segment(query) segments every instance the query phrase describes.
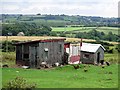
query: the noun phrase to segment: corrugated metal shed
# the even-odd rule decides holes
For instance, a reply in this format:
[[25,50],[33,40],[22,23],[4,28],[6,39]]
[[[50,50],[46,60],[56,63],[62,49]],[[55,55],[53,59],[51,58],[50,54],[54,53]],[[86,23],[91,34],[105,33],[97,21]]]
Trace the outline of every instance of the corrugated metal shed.
[[81,47],[81,51],[80,58],[81,62],[85,64],[99,64],[101,60],[104,60],[104,52],[105,48],[100,44],[95,44],[87,43],[83,43]]
[[98,50],[99,46],[100,48],[101,46],[104,51],[106,49],[100,44],[96,44],[86,43],[82,43],[81,50],[82,51],[94,53]]
[[56,39],[48,39],[40,40],[32,41],[24,42],[20,42],[15,44],[16,46],[16,64],[21,65],[26,65],[31,67],[32,68],[38,68],[40,67],[42,62],[46,62],[48,64],[52,66],[53,65],[57,62],[58,63],[63,63],[62,60],[63,62],[64,52],[64,42],[65,38],[60,38]]

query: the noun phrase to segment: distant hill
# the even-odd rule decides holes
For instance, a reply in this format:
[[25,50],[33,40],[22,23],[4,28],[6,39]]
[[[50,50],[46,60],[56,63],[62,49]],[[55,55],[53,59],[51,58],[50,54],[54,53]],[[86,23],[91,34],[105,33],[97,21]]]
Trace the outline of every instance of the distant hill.
[[48,25],[52,27],[62,27],[68,25],[70,25],[74,27],[74,25],[77,25],[77,27],[88,26],[86,27],[91,26],[105,26],[116,27],[120,26],[118,24],[118,18],[105,18],[101,17],[89,16],[82,16],[78,15],[74,16],[63,15],[65,14],[61,15],[40,15],[42,14],[32,15],[33,14],[29,15],[15,14],[1,14],[0,17],[0,21],[1,19],[3,23],[11,23],[20,22],[33,23],[45,25]]
[[2,36],[6,36],[10,35],[15,36],[19,34],[17,33],[23,32],[25,36],[52,36],[67,37],[82,38],[98,40],[115,41],[120,42],[118,31],[119,29],[115,27],[119,27],[118,18],[106,18],[100,17],[86,16],[82,16],[76,15],[76,16],[60,15],[43,15],[39,14],[35,15],[31,15],[13,14],[1,14],[0,19],[2,22]]

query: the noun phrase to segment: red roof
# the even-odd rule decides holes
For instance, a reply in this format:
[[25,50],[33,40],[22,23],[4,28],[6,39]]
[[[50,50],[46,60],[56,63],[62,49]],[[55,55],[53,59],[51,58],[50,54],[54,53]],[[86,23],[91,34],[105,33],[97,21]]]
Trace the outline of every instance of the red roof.
[[26,44],[32,44],[30,43],[34,44],[32,43],[44,42],[55,42],[67,40],[64,38],[60,38],[62,39],[51,39],[39,40],[26,42],[20,42],[15,44],[15,45]]

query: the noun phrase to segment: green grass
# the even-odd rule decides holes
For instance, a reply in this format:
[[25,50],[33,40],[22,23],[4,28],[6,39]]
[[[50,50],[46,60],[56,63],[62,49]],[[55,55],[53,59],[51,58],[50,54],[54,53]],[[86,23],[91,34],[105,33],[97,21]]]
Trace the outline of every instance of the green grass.
[[116,30],[114,29],[118,30],[118,27],[98,27],[101,29],[109,29]]
[[[68,65],[63,67],[58,67],[54,69],[48,70],[44,70],[30,69],[12,68],[4,68],[2,69],[3,81],[2,79],[3,86],[10,80],[18,76],[25,78],[29,83],[35,83],[37,84],[37,88],[117,88],[118,86],[118,65],[116,64],[114,64],[110,66],[105,66],[107,67],[103,68],[100,66],[96,66],[90,65],[85,67],[88,69],[88,72],[84,72],[84,68],[82,64],[81,67],[81,68],[77,70],[74,69],[73,66]],[[18,71],[20,72],[15,72]],[[110,74],[111,73],[113,74]]]
[[[16,56],[15,52],[4,52],[0,53],[1,55],[2,53],[1,57],[2,55],[1,59],[2,57],[2,64],[7,64],[7,65],[11,67],[14,66],[15,66],[15,62]],[[1,63],[1,60],[0,62]],[[1,64],[0,64],[0,65],[1,65]]]
[[112,32],[113,34],[117,34],[118,36],[118,28],[114,27],[100,27],[96,30],[102,32],[103,32],[107,34],[108,32]]
[[104,56],[105,54],[104,59],[106,61],[108,61],[112,63],[118,63],[118,54],[117,53],[111,54],[105,53]]
[[[67,28],[63,27],[54,27],[53,26],[52,31],[62,32],[60,31],[66,31],[64,30],[69,31],[74,31],[85,32],[89,32],[91,30],[97,28],[95,27],[65,27]],[[96,29],[98,30],[96,31],[105,32],[103,33],[108,34],[110,32],[114,33],[112,34],[117,34],[118,36],[118,28],[110,27],[100,27]]]
[[116,45],[112,46],[109,46],[110,49],[113,49],[113,53],[106,53],[105,51],[104,56],[104,60],[107,61],[111,62],[112,63],[118,63],[118,58],[119,60],[118,55],[119,54],[118,51],[114,48],[116,48]]
[[64,30],[69,31],[79,30],[82,31],[87,31],[85,30],[81,30],[85,28],[80,27],[54,27],[53,26],[52,31],[56,31],[60,32],[61,31],[66,31]]
[[[10,68],[14,66],[15,66],[15,52],[11,52],[7,53],[3,52],[2,54],[3,58],[2,57],[3,62],[1,63],[6,64],[7,64],[11,67],[9,68],[3,68],[2,71],[2,82],[3,86],[7,84],[6,83],[12,79],[13,79],[18,76],[25,78],[28,82],[29,83],[35,83],[37,84],[37,88],[117,88],[118,86],[118,64],[116,64],[118,61],[118,54],[116,50],[115,51],[115,46],[110,46],[110,50],[112,48],[114,49],[114,53],[113,54],[105,53],[104,61],[110,61],[111,65],[104,68],[100,67],[102,66],[85,65],[88,72],[84,72],[84,65],[82,64],[80,69],[76,70],[72,67],[74,66],[68,65],[63,67],[59,67],[52,69],[41,70],[35,69],[30,69],[14,68]],[[15,72],[18,71],[20,72]],[[112,75],[111,73],[112,71]]]

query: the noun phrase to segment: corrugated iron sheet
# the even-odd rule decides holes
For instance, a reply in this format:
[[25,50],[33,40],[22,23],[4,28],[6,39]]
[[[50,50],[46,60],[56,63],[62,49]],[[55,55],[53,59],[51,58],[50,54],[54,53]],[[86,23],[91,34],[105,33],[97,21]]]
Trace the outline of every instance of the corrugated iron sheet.
[[100,44],[96,44],[86,43],[82,43],[81,50],[82,51],[88,52],[92,52],[95,53],[98,49],[100,47],[104,50],[106,49]]
[[78,55],[74,56],[71,56],[70,58],[70,62],[74,63],[75,62],[80,61],[80,56]]

